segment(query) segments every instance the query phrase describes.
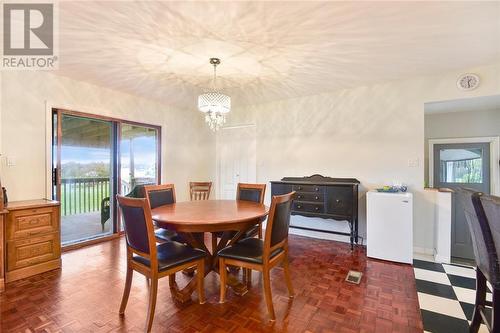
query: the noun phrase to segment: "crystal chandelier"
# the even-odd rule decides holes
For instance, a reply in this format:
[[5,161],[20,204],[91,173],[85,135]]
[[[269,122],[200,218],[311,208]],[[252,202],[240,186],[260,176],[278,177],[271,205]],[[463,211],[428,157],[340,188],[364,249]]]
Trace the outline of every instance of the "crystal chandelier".
[[226,115],[230,110],[231,105],[231,101],[230,97],[217,91],[216,86],[216,67],[221,63],[220,59],[216,58],[210,58],[210,63],[214,66],[213,89],[212,91],[199,95],[198,100],[198,108],[201,112],[205,113],[205,121],[213,131],[217,131],[226,121]]

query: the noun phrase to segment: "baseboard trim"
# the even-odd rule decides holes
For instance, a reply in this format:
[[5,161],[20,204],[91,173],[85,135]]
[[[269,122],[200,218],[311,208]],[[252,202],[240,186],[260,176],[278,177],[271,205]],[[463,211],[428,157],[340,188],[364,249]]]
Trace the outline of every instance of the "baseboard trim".
[[434,261],[438,263],[443,263],[450,264],[451,262],[451,258],[444,256],[436,254],[434,254]]
[[434,249],[426,248],[422,247],[418,247],[414,246],[413,248],[413,252],[418,254],[422,254],[434,256]]

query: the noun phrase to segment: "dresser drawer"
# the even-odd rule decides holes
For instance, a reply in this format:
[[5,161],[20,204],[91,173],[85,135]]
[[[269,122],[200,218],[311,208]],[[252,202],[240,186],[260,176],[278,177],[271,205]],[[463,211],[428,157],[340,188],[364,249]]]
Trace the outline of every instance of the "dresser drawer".
[[42,236],[36,237],[32,237],[28,239],[8,241],[7,244],[7,270],[10,271],[30,266],[52,260],[60,257],[60,241],[57,233],[52,233]]
[[324,199],[324,197],[323,193],[319,192],[320,193],[304,192],[297,192],[295,198],[296,201],[307,201],[314,202],[323,203]]
[[312,192],[323,193],[324,191],[324,186],[316,185],[293,185],[293,191],[302,192]]
[[294,200],[293,207],[293,211],[311,213],[323,213],[324,211],[324,207],[323,203],[317,203],[319,204],[314,203],[295,201]]
[[351,215],[353,211],[354,198],[352,187],[348,186],[337,186],[333,187],[329,187],[327,190],[327,194],[326,207],[327,213],[337,215]]
[[58,207],[45,207],[43,208],[39,208],[14,211],[9,214],[9,219],[7,225],[7,239],[9,240],[22,239],[28,237],[39,236],[59,230],[58,221]]

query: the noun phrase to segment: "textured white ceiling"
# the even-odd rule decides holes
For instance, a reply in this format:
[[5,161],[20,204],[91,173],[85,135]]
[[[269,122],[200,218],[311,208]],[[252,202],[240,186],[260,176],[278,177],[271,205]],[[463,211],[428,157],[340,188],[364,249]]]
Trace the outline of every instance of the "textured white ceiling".
[[121,1],[99,2],[60,2],[60,74],[150,98],[185,108],[195,108],[197,95],[211,85],[212,68],[208,63],[209,57],[220,57],[223,63],[218,67],[218,83],[233,99],[233,105],[266,101],[369,84],[376,82],[429,74],[489,63],[500,59],[500,2],[218,2],[129,2]]

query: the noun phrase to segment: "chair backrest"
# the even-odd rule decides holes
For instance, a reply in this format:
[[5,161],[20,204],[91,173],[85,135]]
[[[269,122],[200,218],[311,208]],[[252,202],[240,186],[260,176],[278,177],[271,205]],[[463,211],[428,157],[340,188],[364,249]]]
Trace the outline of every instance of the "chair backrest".
[[473,190],[464,188],[459,188],[456,192],[457,197],[460,201],[463,207],[471,236],[471,237],[476,265],[491,283],[493,277],[499,275],[494,271],[498,271],[498,268],[494,269],[498,264],[492,264],[492,258],[495,262],[497,255],[489,225],[481,200],[483,194]]
[[[484,213],[484,218],[486,219],[490,236],[486,239],[493,244],[487,244],[489,271],[489,280],[492,285],[500,286],[500,269],[499,260],[500,238],[500,197],[482,194],[476,194],[477,200],[480,203]],[[482,220],[480,216],[478,220]]]
[[209,199],[212,183],[213,182],[191,182],[189,183],[190,187],[190,197],[191,201],[202,200],[207,200]]
[[265,260],[269,258],[272,251],[276,249],[287,245],[289,227],[291,212],[291,207],[295,192],[291,192],[287,194],[277,196],[273,196],[267,222],[264,243],[264,252],[263,256]]
[[266,186],[266,184],[254,184],[242,183],[238,183],[236,200],[253,201],[251,202],[263,203],[264,201]]
[[130,198],[119,195],[117,195],[118,204],[121,211],[124,223],[124,227],[128,249],[135,253],[148,258],[156,258],[156,246],[154,234],[154,228],[151,215],[151,211],[146,198]]
[[131,191],[127,194],[126,193],[126,197],[139,198],[145,198],[145,194],[144,187],[147,185],[155,185],[153,184],[138,184],[140,185],[135,185]]
[[175,189],[174,184],[163,184],[161,185],[149,185],[144,187],[145,197],[149,199],[150,208],[153,209],[157,207],[169,204],[172,204],[176,202]]

